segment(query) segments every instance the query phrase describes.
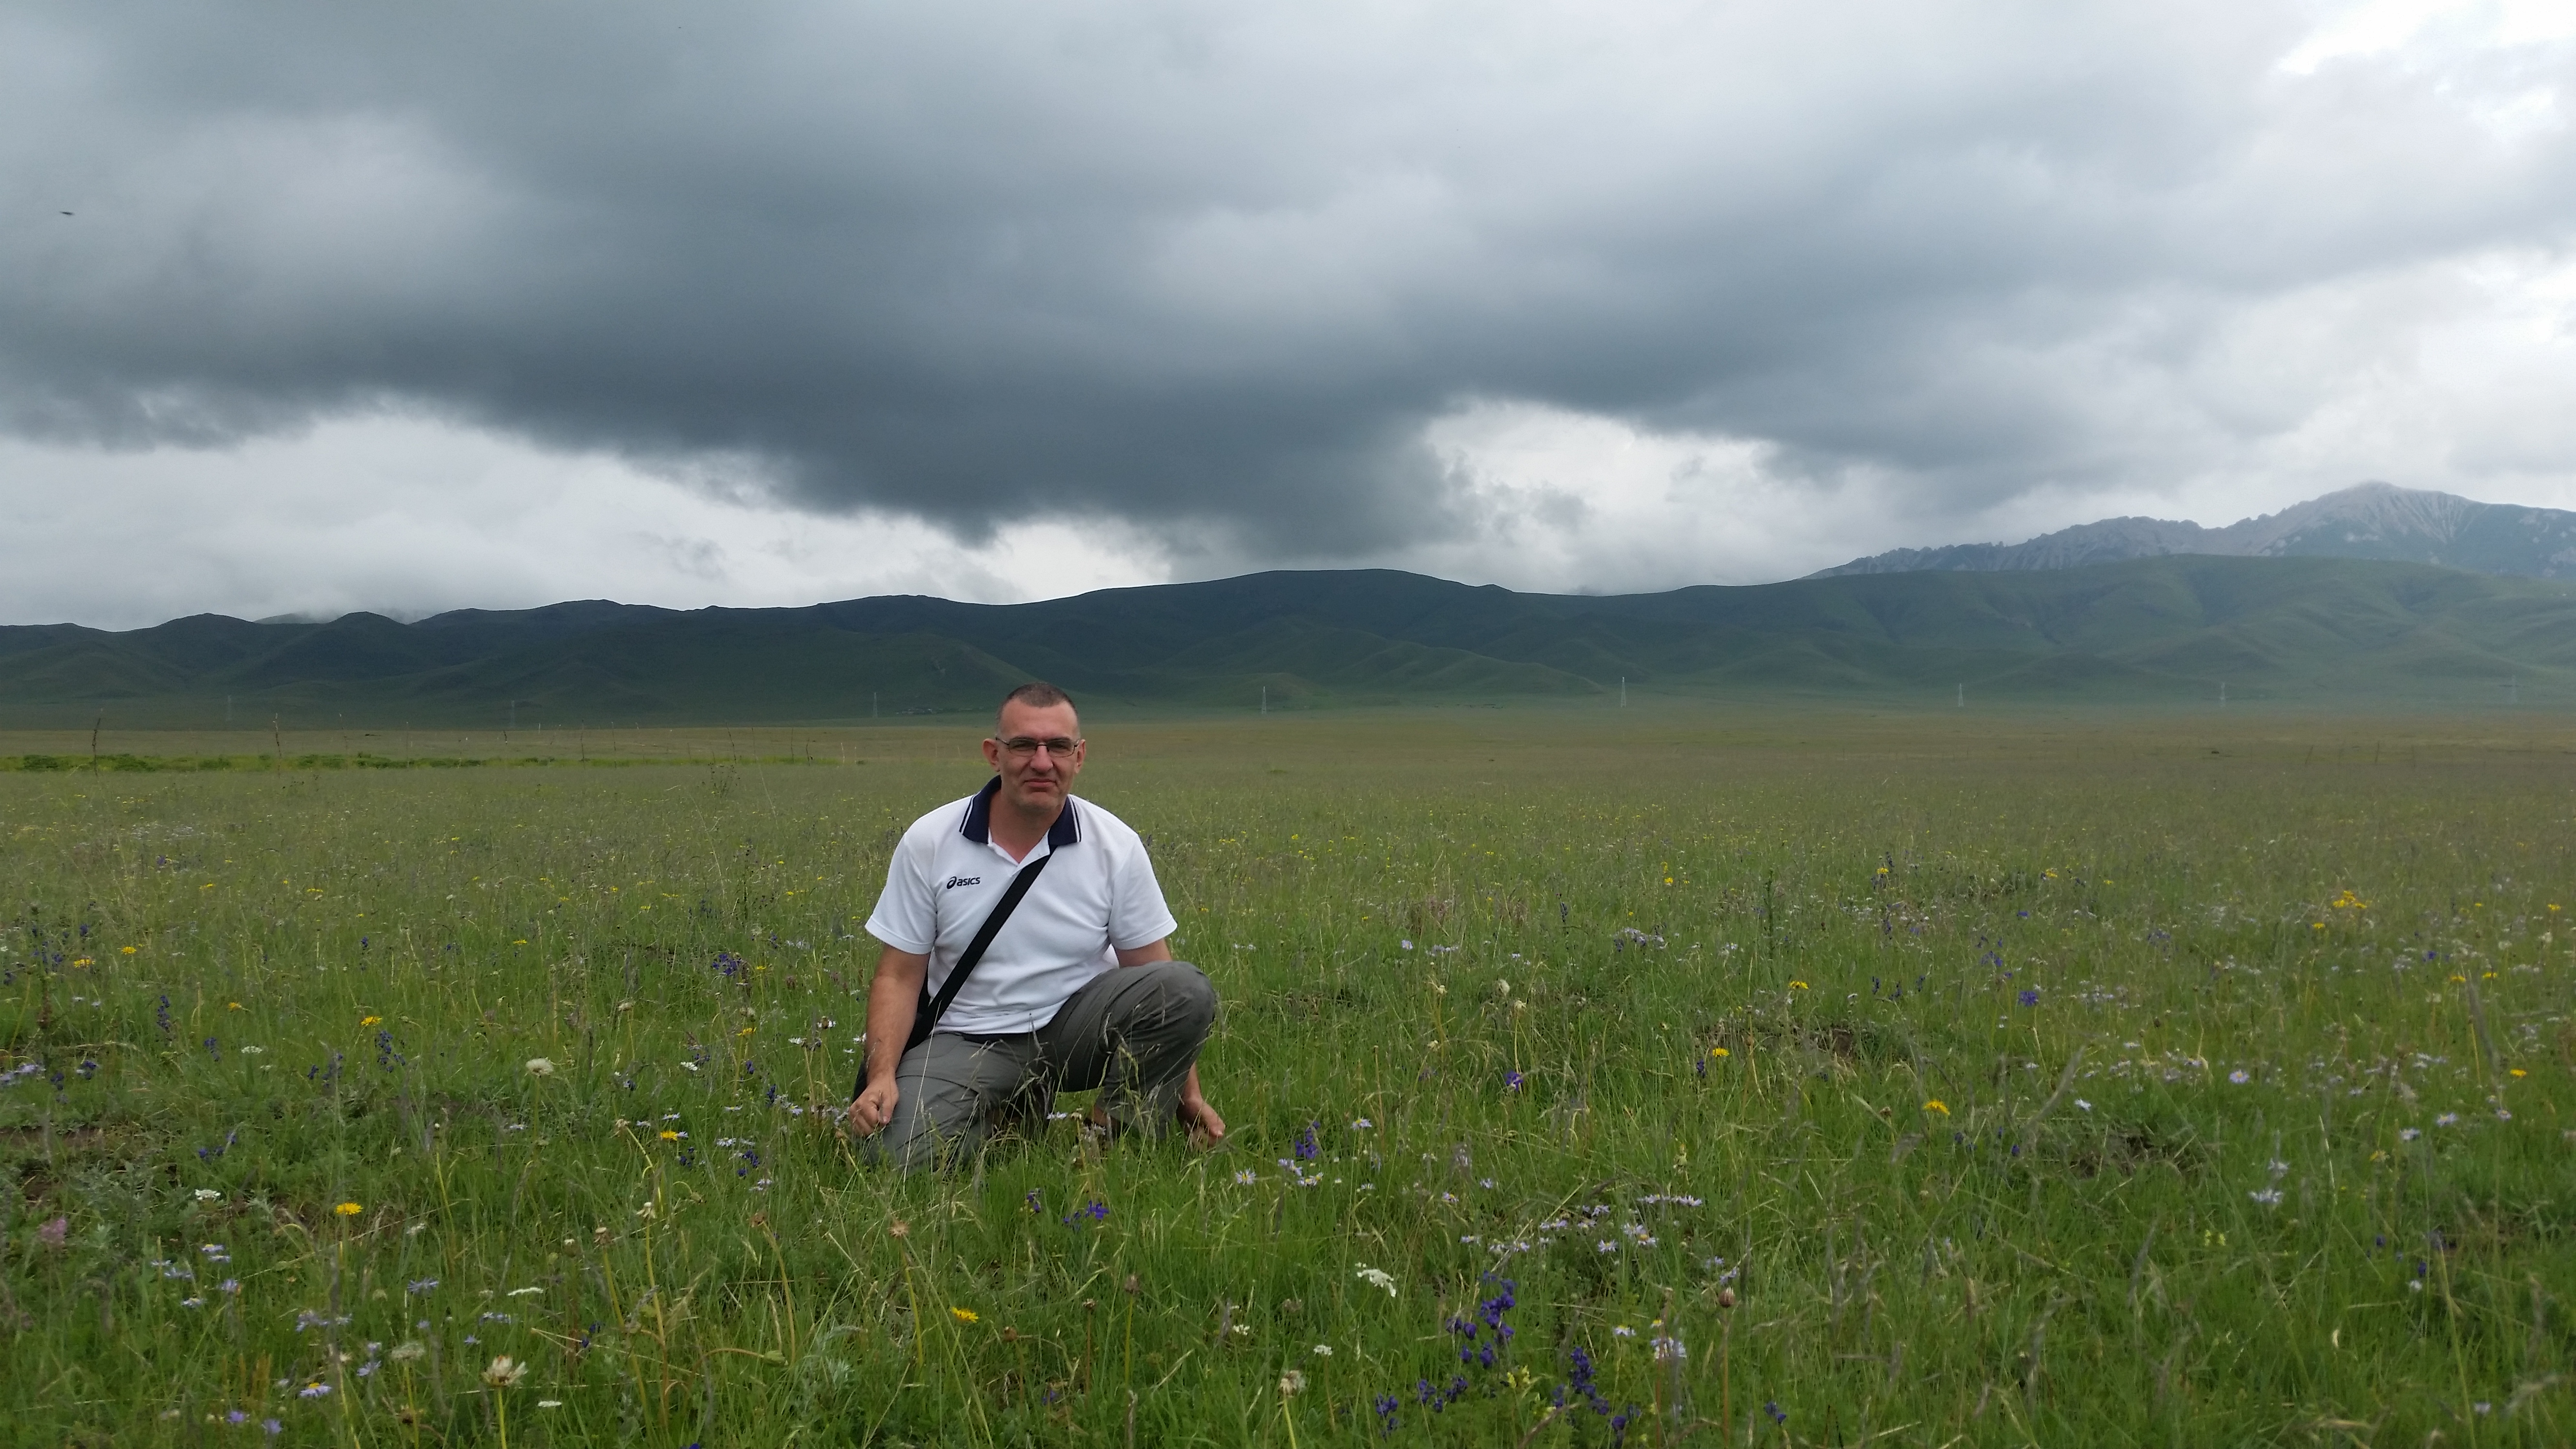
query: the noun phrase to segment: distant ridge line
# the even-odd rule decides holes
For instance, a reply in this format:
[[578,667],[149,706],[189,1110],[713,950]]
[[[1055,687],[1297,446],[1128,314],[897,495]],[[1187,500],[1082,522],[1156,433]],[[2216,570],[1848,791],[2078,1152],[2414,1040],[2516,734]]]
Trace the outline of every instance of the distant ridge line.
[[359,612],[323,623],[259,623],[204,614],[121,633],[68,625],[0,626],[0,727],[244,729],[338,727],[352,756],[379,750],[370,731],[426,726],[562,730],[604,725],[809,724],[988,709],[1012,685],[1048,678],[1093,704],[1205,710],[1549,700],[1568,705],[1615,701],[1634,689],[1677,697],[1874,699],[1910,708],[1966,700],[2198,702],[2322,699],[2517,705],[2576,704],[2576,586],[2393,560],[2176,554],[2044,571],[1908,571],[1611,596],[1525,594],[1381,569],[1274,572],[1002,606],[895,595],[787,608],[672,610],[589,599],[522,611],[460,610],[411,623]]
[[2231,557],[2333,557],[2422,563],[2493,575],[2547,578],[2576,577],[2576,512],[2516,505],[2489,504],[2442,492],[2408,489],[2373,480],[2221,528],[2147,517],[2119,517],[2074,526],[2014,544],[1984,543],[1892,550],[1819,571],[1808,578],[1927,571],[1998,572],[2072,568],[2142,558],[2184,555]]

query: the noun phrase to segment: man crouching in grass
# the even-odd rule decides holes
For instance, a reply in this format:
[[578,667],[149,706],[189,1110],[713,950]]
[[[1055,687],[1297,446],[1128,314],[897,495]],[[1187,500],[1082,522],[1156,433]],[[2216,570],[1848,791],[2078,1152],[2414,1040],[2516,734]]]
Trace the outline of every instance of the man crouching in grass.
[[982,750],[997,774],[981,791],[921,816],[898,844],[867,932],[884,944],[869,996],[864,1067],[847,1120],[881,1158],[909,1171],[976,1148],[996,1121],[1042,1124],[1057,1091],[1100,1090],[1094,1122],[1154,1137],[1176,1122],[1206,1143],[1223,1138],[1225,1124],[1200,1091],[1195,1062],[1212,1024],[1217,997],[1201,970],[1171,958],[1167,940],[1175,926],[1138,833],[1103,809],[1070,795],[1085,752],[1073,701],[1052,684],[1030,683],[1011,691]]

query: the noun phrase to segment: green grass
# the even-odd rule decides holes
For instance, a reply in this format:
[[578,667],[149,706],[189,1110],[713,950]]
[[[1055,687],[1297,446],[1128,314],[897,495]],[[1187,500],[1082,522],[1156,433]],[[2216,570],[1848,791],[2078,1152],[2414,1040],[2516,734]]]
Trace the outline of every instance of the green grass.
[[[25,1444],[1219,1444],[2349,1443],[2562,1444],[2576,1434],[2576,1178],[2568,728],[2522,720],[1773,714],[1641,706],[1622,715],[1469,710],[1097,725],[1084,792],[1148,833],[1181,936],[1226,999],[1202,1072],[1234,1135],[1225,1150],[1083,1145],[1067,1123],[948,1175],[899,1180],[861,1166],[827,1122],[847,1096],[873,945],[858,933],[901,825],[978,783],[968,725],[746,740],[739,751],[818,761],[525,768],[0,771],[0,867],[13,917],[0,967],[0,1154],[17,1189],[0,1207],[0,1420]],[[1551,1415],[1580,1348],[1598,1377]],[[53,737],[0,742],[0,755],[74,753]],[[498,1354],[527,1366],[514,1386],[484,1382]],[[174,757],[256,753],[179,737]]]

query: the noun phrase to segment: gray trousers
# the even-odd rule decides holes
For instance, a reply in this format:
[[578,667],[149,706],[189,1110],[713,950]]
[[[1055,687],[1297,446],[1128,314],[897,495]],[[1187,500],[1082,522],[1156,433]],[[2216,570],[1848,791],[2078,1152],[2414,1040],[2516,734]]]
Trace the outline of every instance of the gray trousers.
[[1212,1025],[1217,996],[1201,970],[1184,962],[1163,962],[1105,971],[1068,999],[1049,1022],[1033,1032],[975,1038],[939,1030],[903,1055],[896,1070],[898,1098],[888,1127],[868,1142],[873,1156],[910,1171],[977,1150],[995,1125],[1041,1127],[1057,1091],[1097,1090],[1113,1124],[1146,1136],[1157,1136],[1174,1122],[1180,1092]]

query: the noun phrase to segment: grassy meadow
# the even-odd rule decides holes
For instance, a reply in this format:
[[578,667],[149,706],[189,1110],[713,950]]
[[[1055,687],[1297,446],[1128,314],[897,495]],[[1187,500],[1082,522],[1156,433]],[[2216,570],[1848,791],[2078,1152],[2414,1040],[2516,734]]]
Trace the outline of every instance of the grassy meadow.
[[859,933],[900,827],[981,782],[971,718],[843,731],[648,732],[628,740],[127,736],[90,748],[86,735],[0,740],[0,794],[0,1156],[0,1441],[33,1445],[1011,1445],[2564,1444],[2576,1438],[2575,727],[2528,714],[2357,717],[1737,711],[1640,703],[1095,722],[1083,792],[1148,834],[1180,937],[1225,998],[1202,1076],[1234,1130],[1224,1148],[1088,1143],[1068,1120],[945,1175],[899,1179],[860,1165],[839,1133],[875,946]]

